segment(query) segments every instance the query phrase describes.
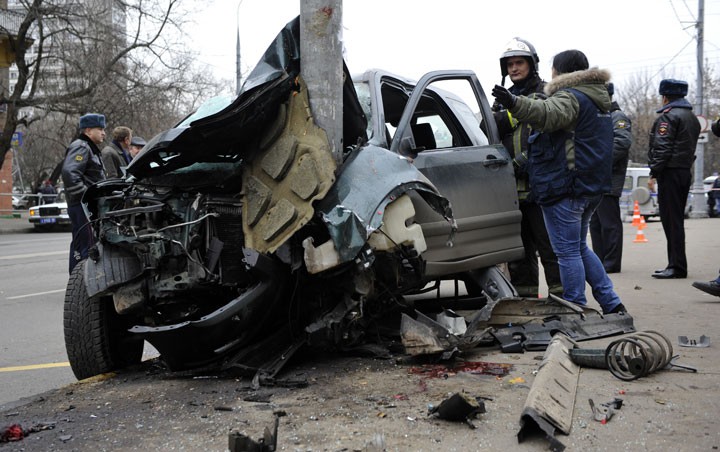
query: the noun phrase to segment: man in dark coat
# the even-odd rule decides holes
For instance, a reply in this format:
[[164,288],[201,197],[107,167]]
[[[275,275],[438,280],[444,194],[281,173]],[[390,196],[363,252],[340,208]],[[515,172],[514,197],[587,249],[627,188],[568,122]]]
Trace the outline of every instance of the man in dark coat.
[[[601,261],[607,273],[619,273],[621,269],[623,240],[623,225],[619,202],[626,176],[629,150],[632,144],[631,122],[627,115],[621,110],[617,102],[613,100],[611,108],[611,116],[613,124],[613,132],[614,138],[613,147],[612,179],[610,192],[605,194],[591,218],[590,229],[593,250]],[[608,92],[612,98],[614,91],[614,83],[608,83]]]
[[72,142],[66,151],[66,155],[63,163],[62,174],[68,208],[68,212],[72,225],[72,240],[70,248],[69,265],[70,273],[77,263],[87,258],[89,249],[93,243],[93,233],[81,202],[83,195],[90,185],[105,179],[105,173],[101,157],[101,152],[98,146],[103,143],[105,136],[105,115],[91,113],[81,117],[79,122],[80,136]]
[[123,177],[124,173],[124,169],[130,162],[132,158],[129,151],[132,138],[132,130],[124,126],[120,126],[113,129],[112,143],[102,149],[101,154],[106,173],[106,178],[114,178]]
[[[528,138],[533,130],[530,125],[513,117],[504,106],[496,102],[493,106],[495,120],[504,145],[513,157],[517,186],[520,210],[522,214],[521,227],[521,236],[525,253],[524,259],[509,263],[511,281],[520,296],[537,298],[539,294],[539,275],[538,254],[542,263],[549,292],[562,296],[562,287],[557,259],[550,243],[540,206],[534,202],[530,189],[526,167],[527,161]],[[533,45],[520,38],[515,38],[506,45],[500,59],[500,64],[503,82],[508,75],[513,84],[509,91],[516,95],[524,95],[532,98],[545,99],[544,91],[545,83],[538,74],[538,66],[539,58]]]
[[685,250],[684,212],[691,183],[691,167],[695,159],[695,151],[701,127],[696,115],[692,111],[692,105],[685,99],[688,89],[687,81],[666,79],[660,82],[659,93],[662,97],[663,106],[657,111],[660,115],[655,121],[651,130],[648,157],[648,162],[651,172],[651,178],[657,178],[658,191],[659,212],[667,243],[668,264],[665,269],[657,270],[652,276],[657,279],[687,278],[687,260]]

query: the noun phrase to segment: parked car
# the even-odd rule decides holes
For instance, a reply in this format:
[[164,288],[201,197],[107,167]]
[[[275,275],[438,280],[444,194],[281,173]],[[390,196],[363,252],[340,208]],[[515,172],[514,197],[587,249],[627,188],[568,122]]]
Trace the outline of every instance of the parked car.
[[[469,71],[436,71],[423,76],[417,83],[380,71],[369,71],[353,80],[345,69],[343,93],[343,148],[336,159],[324,132],[314,124],[304,83],[300,76],[299,25],[297,18],[284,29],[247,79],[239,96],[229,105],[214,104],[150,140],[128,167],[126,178],[103,181],[90,188],[83,197],[96,241],[89,258],[76,266],[68,282],[64,310],[65,340],[69,361],[77,378],[83,378],[139,362],[144,339],[154,346],[171,369],[186,369],[229,361],[249,369],[282,364],[302,344],[345,350],[359,347],[376,337],[384,324],[412,306],[405,296],[420,293],[430,283],[447,279],[464,280],[475,300],[467,309],[480,309],[489,299],[517,294],[495,265],[521,258],[520,215],[510,155],[501,145],[487,100],[475,74]],[[481,111],[473,112],[460,97],[434,85],[445,80],[460,83],[473,94]]]
[[28,221],[34,226],[36,230],[46,231],[62,227],[70,227],[71,223],[67,209],[67,204],[65,200],[64,192],[61,190],[56,197],[55,202],[36,206],[29,209]]
[[32,195],[19,193],[14,193],[12,196],[12,208],[18,210],[27,210],[30,206],[34,204],[34,199]]

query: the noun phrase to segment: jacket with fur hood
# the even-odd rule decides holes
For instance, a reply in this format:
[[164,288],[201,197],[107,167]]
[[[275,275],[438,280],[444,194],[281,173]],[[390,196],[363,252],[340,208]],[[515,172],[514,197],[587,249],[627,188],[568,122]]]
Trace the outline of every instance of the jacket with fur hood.
[[579,110],[579,102],[573,94],[563,89],[568,88],[574,88],[588,96],[602,112],[609,112],[611,108],[611,100],[606,87],[610,79],[610,74],[607,70],[595,68],[559,75],[546,84],[545,92],[549,97],[543,100],[529,98],[522,96],[517,96],[515,106],[509,109],[518,120],[530,123],[534,128],[543,132],[551,132],[563,129],[569,131],[574,129]]

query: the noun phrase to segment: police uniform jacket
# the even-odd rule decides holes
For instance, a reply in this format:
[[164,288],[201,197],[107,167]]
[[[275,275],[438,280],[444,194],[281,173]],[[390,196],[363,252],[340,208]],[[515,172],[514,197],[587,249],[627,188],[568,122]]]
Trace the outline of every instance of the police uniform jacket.
[[86,135],[81,134],[79,138],[73,141],[67,149],[62,171],[62,176],[68,205],[72,206],[80,203],[83,195],[89,186],[95,183],[105,179],[105,174],[99,148]]
[[650,134],[648,157],[648,164],[651,171],[651,175],[655,176],[666,168],[679,168],[690,169],[694,161],[696,145],[701,128],[699,121],[692,111],[692,105],[684,98],[680,98],[667,104],[657,111],[660,115],[653,124]]

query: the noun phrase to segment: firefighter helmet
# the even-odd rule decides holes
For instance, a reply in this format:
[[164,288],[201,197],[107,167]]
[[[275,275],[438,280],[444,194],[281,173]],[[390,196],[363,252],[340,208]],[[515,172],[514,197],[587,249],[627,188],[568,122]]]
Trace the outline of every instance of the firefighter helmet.
[[506,60],[511,57],[525,57],[531,65],[531,73],[538,73],[538,68],[539,58],[533,45],[529,41],[516,37],[507,43],[503,52],[500,58],[501,73],[504,79],[508,74]]

